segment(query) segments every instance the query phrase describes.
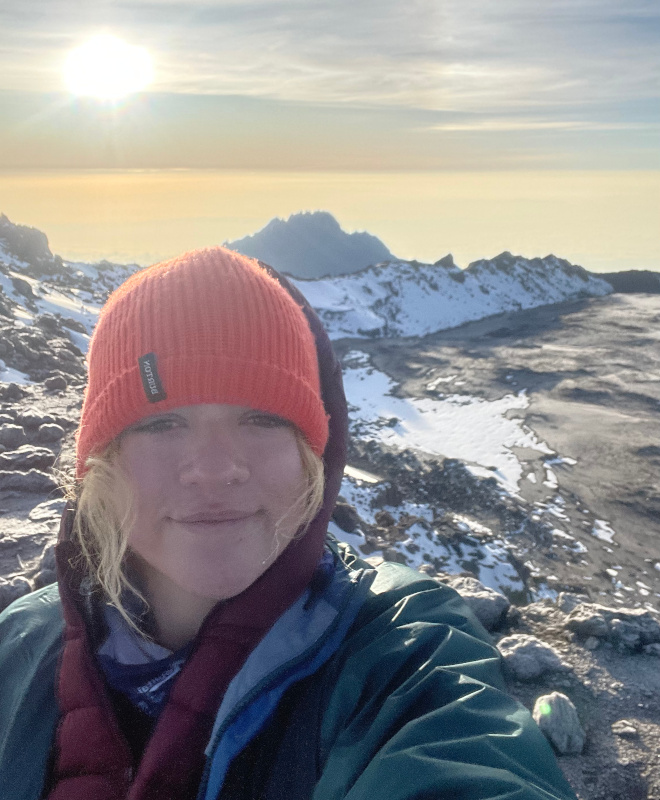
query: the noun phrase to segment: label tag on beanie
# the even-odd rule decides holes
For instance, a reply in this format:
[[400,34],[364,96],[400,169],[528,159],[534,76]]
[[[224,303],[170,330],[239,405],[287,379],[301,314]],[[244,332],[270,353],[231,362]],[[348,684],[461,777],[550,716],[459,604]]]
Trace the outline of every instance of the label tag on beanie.
[[156,359],[156,355],[152,352],[140,357],[138,360],[144,391],[149,402],[158,402],[166,399],[166,394],[164,390],[157,370]]

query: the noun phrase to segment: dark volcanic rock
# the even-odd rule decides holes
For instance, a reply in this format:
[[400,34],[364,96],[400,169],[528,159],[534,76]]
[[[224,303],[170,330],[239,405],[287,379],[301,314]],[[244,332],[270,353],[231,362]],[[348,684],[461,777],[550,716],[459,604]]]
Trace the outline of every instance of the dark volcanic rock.
[[34,301],[35,297],[30,283],[22,278],[12,277],[11,281],[15,291],[24,297],[29,301]]
[[5,318],[13,319],[13,309],[18,305],[12,299],[5,295],[3,288],[0,285],[0,316],[7,317]]
[[66,318],[62,318],[61,321],[62,326],[79,333],[87,334],[88,332],[84,324],[77,320],[68,317]]
[[51,450],[30,445],[24,445],[18,449],[0,454],[0,470],[10,470],[27,471],[31,469],[46,470],[52,466],[55,460],[55,455]]
[[53,423],[54,419],[51,415],[41,412],[33,407],[31,407],[17,415],[17,422],[25,428],[32,429],[38,428],[42,425],[48,423]]
[[[0,385],[0,399],[4,401],[19,401],[29,395],[29,391],[18,384],[12,382],[5,385]],[[2,334],[0,331],[0,346],[2,343]]]
[[40,269],[38,274],[45,274],[61,268],[61,260],[53,255],[49,247],[46,235],[42,232],[32,227],[12,223],[4,214],[0,214],[0,238],[8,252],[20,260]]
[[52,569],[43,568],[35,575],[34,581],[35,589],[39,589],[56,582],[57,578],[56,570]]
[[55,335],[60,331],[61,327],[56,317],[48,313],[44,313],[36,318],[34,324],[48,334]]
[[333,511],[332,518],[337,525],[344,531],[350,533],[354,532],[360,525],[360,518],[355,509],[349,504],[343,501],[338,500]]
[[15,577],[10,581],[0,578],[0,612],[12,602],[30,592],[32,588],[28,580],[22,577]]
[[10,366],[28,375],[32,381],[43,381],[55,372],[83,381],[86,374],[83,354],[64,332],[60,335],[52,335],[39,328],[0,323],[0,357]]
[[660,293],[660,273],[644,270],[630,270],[612,273],[594,273],[594,277],[606,280],[613,288],[615,292],[622,293]]
[[52,375],[44,381],[45,388],[51,391],[62,391],[66,389],[68,384],[65,378],[61,375]]
[[0,428],[0,444],[6,447],[15,448],[25,443],[27,438],[23,427],[19,425],[9,424],[3,424]]
[[58,488],[57,482],[49,475],[37,469],[31,469],[27,472],[17,472],[0,470],[0,490],[10,490],[23,492],[46,493]]
[[52,423],[47,423],[40,426],[37,432],[37,441],[46,443],[59,441],[64,436],[65,432],[63,428],[60,425]]

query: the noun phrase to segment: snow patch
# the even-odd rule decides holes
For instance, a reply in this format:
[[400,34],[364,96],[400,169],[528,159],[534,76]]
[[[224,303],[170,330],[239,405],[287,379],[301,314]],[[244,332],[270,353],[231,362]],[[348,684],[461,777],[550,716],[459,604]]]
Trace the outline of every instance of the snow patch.
[[471,396],[451,395],[441,398],[401,398],[392,395],[397,385],[387,375],[365,364],[365,354],[353,352],[348,354],[345,363],[354,364],[344,371],[344,383],[349,404],[352,433],[362,439],[376,440],[399,449],[412,449],[436,456],[459,459],[467,463],[477,475],[496,478],[507,492],[516,493],[524,468],[512,450],[517,447],[533,449],[549,455],[554,452],[518,419],[506,417],[510,410],[527,408],[530,402],[525,394],[509,395],[494,401]]

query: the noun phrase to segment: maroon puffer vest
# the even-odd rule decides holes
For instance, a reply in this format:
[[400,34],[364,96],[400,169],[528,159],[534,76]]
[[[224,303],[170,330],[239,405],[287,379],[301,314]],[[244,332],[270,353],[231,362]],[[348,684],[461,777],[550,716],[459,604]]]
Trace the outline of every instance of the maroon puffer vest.
[[71,542],[60,542],[57,555],[65,623],[65,638],[58,679],[58,699],[61,715],[57,730],[53,763],[47,800],[195,800],[204,764],[204,750],[209,740],[215,716],[227,686],[254,647],[274,622],[305,589],[319,560],[322,543],[306,537],[286,550],[269,571],[239,597],[214,609],[205,621],[195,641],[193,652],[178,677],[139,764],[135,764],[128,744],[121,731],[101,674],[96,665],[79,594],[79,577],[70,565],[75,549]]

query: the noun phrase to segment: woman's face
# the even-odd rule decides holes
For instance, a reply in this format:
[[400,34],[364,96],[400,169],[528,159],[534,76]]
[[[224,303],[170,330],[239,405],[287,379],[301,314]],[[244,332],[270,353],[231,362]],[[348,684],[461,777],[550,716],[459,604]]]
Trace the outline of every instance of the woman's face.
[[303,466],[293,426],[277,416],[245,407],[222,404],[189,405],[143,419],[121,434],[118,460],[127,475],[136,499],[136,518],[128,540],[130,548],[156,577],[195,595],[216,600],[231,598],[247,588],[269,567],[297,532],[301,515],[299,504],[295,513],[290,513],[304,491]]

